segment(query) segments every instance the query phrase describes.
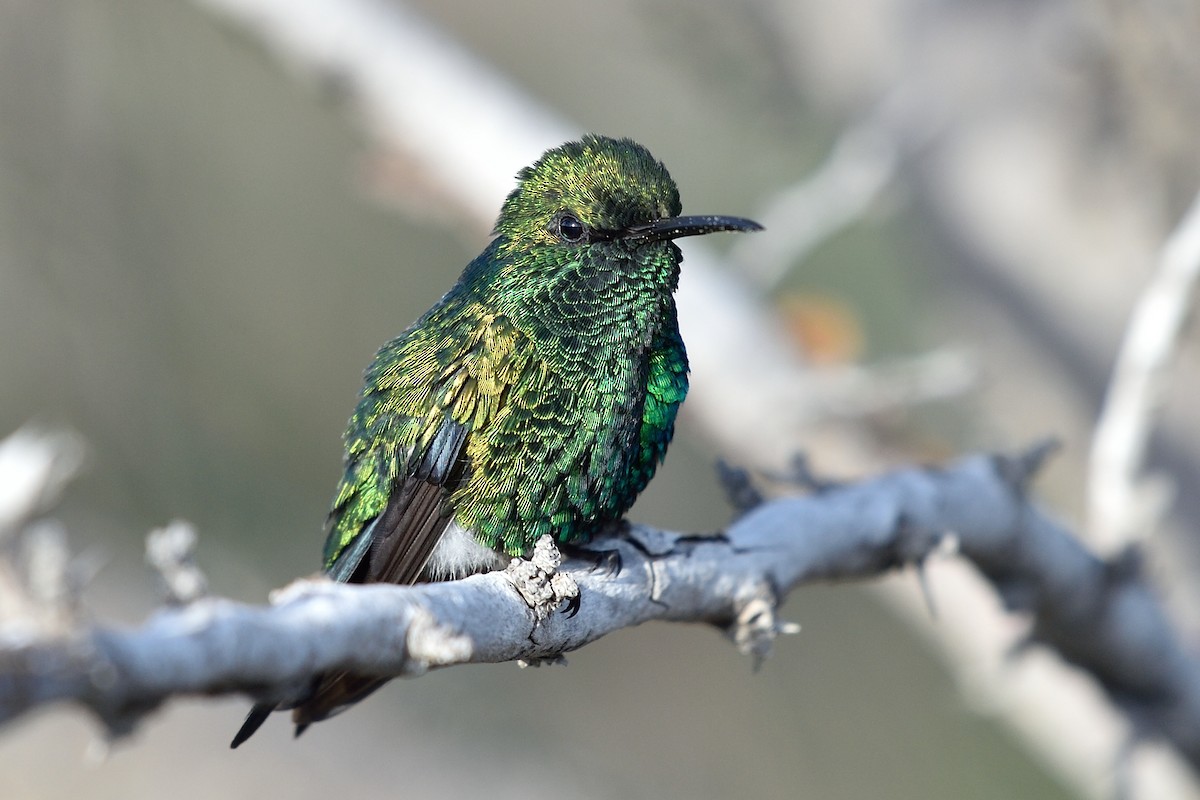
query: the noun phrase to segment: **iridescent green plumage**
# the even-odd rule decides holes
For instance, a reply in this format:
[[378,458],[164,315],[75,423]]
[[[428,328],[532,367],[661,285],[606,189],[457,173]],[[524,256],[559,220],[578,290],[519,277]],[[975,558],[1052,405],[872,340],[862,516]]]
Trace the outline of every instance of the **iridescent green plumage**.
[[[518,175],[518,186],[504,202],[491,244],[468,265],[456,285],[435,306],[376,355],[346,435],[346,469],[334,499],[324,567],[337,581],[410,583],[489,569],[502,562],[497,555],[525,556],[544,533],[567,545],[584,543],[601,527],[621,517],[653,476],[672,437],[677,410],[687,391],[687,357],[678,329],[674,299],[681,255],[672,238],[715,231],[758,229],[754,222],[726,217],[681,217],[677,188],[663,166],[632,140],[589,136],[554,149]],[[323,677],[296,710],[297,730],[370,692],[380,681],[339,673]],[[233,745],[250,735],[270,710],[265,705],[254,711]]]
[[673,293],[678,279],[679,251],[667,240],[639,247],[620,238],[588,245],[565,245],[551,228],[555,214],[568,210],[590,230],[614,230],[679,213],[678,191],[664,169],[644,149],[629,142],[591,139],[554,151],[519,176],[523,183],[505,203],[492,245],[467,268],[458,284],[414,326],[382,349],[367,376],[364,395],[347,432],[348,469],[334,504],[335,523],[326,553],[327,568],[368,521],[381,513],[396,476],[414,466],[446,416],[468,428],[466,480],[447,497],[457,520],[487,546],[522,556],[544,532],[565,543],[583,542],[597,526],[622,515],[653,474],[672,435],[675,412],[687,391],[687,360],[677,326]]

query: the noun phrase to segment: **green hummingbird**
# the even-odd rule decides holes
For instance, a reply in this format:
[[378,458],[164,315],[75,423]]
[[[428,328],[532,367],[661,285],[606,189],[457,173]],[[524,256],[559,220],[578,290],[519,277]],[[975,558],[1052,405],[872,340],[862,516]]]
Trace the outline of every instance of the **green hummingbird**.
[[[676,413],[688,389],[688,360],[678,327],[675,299],[682,254],[673,239],[712,232],[761,230],[753,220],[721,216],[682,216],[678,189],[663,165],[632,140],[590,135],[550,150],[517,175],[517,186],[503,203],[491,243],[465,269],[455,286],[406,331],[382,347],[367,371],[362,393],[345,435],[345,470],[333,500],[323,568],[337,582],[409,584],[449,579],[503,567],[511,557],[526,556],[544,533],[565,545],[584,545],[598,530],[620,519],[652,478],[672,438]],[[318,677],[307,696],[293,708],[296,733],[365,697],[385,681],[336,670]],[[256,704],[231,744],[234,748],[250,737],[277,706]]]

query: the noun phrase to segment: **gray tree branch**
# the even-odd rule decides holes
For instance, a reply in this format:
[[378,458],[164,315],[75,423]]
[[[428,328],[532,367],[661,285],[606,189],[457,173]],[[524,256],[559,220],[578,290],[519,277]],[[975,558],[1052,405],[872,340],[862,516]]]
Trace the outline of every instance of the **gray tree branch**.
[[0,629],[0,721],[9,721],[45,703],[72,702],[90,709],[114,734],[126,733],[150,710],[176,695],[241,693],[283,700],[295,697],[314,673],[338,666],[369,674],[413,677],[433,668],[463,663],[551,660],[617,630],[653,620],[710,623],[724,629],[743,651],[762,658],[777,635],[795,629],[777,620],[776,607],[792,588],[815,582],[868,579],[903,565],[921,565],[948,540],[994,584],[1010,610],[1030,617],[1029,640],[1047,646],[1092,676],[1112,700],[1132,715],[1143,735],[1165,737],[1194,765],[1200,764],[1200,665],[1186,653],[1132,559],[1107,564],[1088,552],[1066,529],[1026,499],[1026,487],[1045,450],[1021,457],[973,456],[941,469],[907,469],[809,496],[779,499],[757,506],[717,536],[694,536],[634,526],[625,537],[599,540],[594,547],[619,551],[621,568],[615,571],[572,560],[559,569],[580,588],[579,613],[540,613],[515,592],[511,572],[498,572],[451,582],[410,587],[341,585],[318,579],[300,580],[275,594],[272,607],[254,607],[214,597],[159,611],[137,629],[90,626],[46,636]]

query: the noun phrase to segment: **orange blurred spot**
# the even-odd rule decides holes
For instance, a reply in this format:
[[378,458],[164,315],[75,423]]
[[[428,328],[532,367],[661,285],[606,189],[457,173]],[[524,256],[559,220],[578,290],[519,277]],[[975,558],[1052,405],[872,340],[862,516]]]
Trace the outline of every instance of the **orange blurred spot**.
[[857,360],[862,352],[864,344],[864,333],[857,316],[848,305],[833,297],[821,295],[793,293],[783,294],[777,301],[778,311],[788,333],[800,346],[813,363],[821,365],[841,364]]

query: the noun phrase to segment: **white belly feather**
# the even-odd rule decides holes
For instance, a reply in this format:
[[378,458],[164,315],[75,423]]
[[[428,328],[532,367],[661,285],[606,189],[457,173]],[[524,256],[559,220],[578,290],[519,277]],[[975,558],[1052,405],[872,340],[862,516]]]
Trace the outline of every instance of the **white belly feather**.
[[424,576],[431,580],[449,580],[480,572],[485,572],[506,567],[511,558],[480,544],[470,532],[461,527],[456,521],[452,521],[436,546],[424,570]]

